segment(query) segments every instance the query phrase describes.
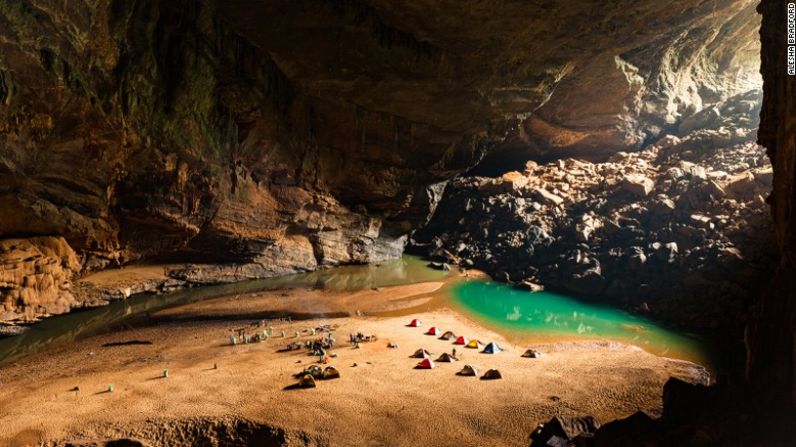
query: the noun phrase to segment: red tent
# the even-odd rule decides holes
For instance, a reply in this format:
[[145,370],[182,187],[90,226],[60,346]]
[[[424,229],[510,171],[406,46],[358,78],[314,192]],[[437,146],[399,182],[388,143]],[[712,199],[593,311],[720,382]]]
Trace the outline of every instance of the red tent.
[[433,335],[435,336],[439,334],[440,332],[440,330],[436,327],[432,327],[427,331],[426,335]]
[[459,336],[454,343],[456,345],[465,345],[469,342],[467,338],[463,336]]
[[430,359],[428,357],[417,364],[416,369],[431,369],[435,368],[434,362]]
[[421,321],[418,319],[414,319],[407,325],[410,327],[417,327],[421,326]]

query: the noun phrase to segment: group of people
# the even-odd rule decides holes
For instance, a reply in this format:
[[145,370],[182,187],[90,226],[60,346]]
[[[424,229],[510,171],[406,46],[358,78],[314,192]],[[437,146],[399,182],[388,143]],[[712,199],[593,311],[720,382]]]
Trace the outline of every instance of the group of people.
[[[246,344],[256,342],[263,342],[274,336],[274,329],[271,323],[276,322],[286,322],[290,323],[293,320],[289,317],[276,319],[266,320],[262,320],[252,323],[250,327],[242,327],[231,329],[232,335],[229,336],[231,345],[242,344]],[[286,331],[281,329],[280,334],[283,339],[287,337]],[[253,328],[257,329],[253,335],[248,335],[247,331]],[[300,334],[296,330],[294,338],[299,338]],[[312,329],[312,335],[315,335],[315,329]]]
[[320,331],[323,335],[320,337],[310,341],[305,342],[305,346],[309,349],[312,355],[318,356],[319,362],[323,364],[328,363],[327,352],[335,347],[335,341],[333,331],[328,326],[312,329],[312,335],[316,335]]
[[373,335],[366,335],[361,332],[357,332],[356,334],[349,334],[350,344],[355,348],[359,348],[359,344],[365,342],[370,342],[378,340],[378,338],[375,334]]
[[[309,350],[311,355],[317,356],[320,363],[328,363],[328,358],[327,353],[336,346],[332,328],[328,325],[323,325],[310,329],[303,330],[315,338],[320,332],[321,336],[312,340],[308,340],[304,342],[303,347]],[[273,326],[267,324],[266,319],[250,325],[258,330],[251,336],[247,332],[251,327],[242,327],[231,329],[230,342],[233,345],[265,341],[274,336],[274,330]],[[367,336],[361,333],[354,335],[350,335],[352,343],[363,341],[371,341],[375,339],[375,336]],[[296,342],[289,344],[285,350],[301,349],[302,343]],[[281,338],[286,338],[287,335],[285,330],[280,330]],[[294,332],[295,338],[300,338],[301,334],[298,330]]]
[[[243,327],[232,329],[233,335],[230,335],[230,342],[233,346],[239,343],[243,344],[247,344],[255,342],[262,342],[273,336],[274,328],[269,325],[266,330],[258,331],[252,335],[248,335],[247,331],[251,328]],[[265,326],[265,321],[256,323],[256,328],[261,328]],[[283,330],[281,334],[285,338],[285,333]]]

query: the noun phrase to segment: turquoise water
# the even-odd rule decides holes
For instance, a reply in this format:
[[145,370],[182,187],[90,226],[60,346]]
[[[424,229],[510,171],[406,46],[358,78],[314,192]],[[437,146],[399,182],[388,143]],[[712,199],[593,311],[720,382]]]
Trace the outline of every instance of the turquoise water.
[[705,360],[704,348],[698,340],[667,329],[649,320],[614,308],[592,304],[565,295],[548,292],[530,292],[516,289],[504,284],[480,280],[472,280],[454,284],[451,299],[462,310],[517,341],[537,338],[541,340],[558,339],[608,339],[633,344],[655,354],[700,361]]
[[[449,305],[471,316],[516,342],[569,340],[573,338],[594,339],[610,339],[634,344],[650,352],[705,363],[700,342],[662,327],[646,319],[612,308],[587,303],[564,295],[547,292],[532,293],[515,289],[503,284],[480,280],[463,280],[448,273],[428,268],[425,261],[406,255],[401,259],[374,265],[338,267],[319,271],[260,280],[182,290],[165,294],[136,296],[101,307],[48,318],[21,335],[0,339],[0,364],[43,350],[54,344],[63,343],[110,330],[147,317],[150,313],[172,307],[208,299],[274,289],[302,287],[349,291],[448,279],[446,287],[434,294],[441,298],[432,305]],[[425,311],[423,306],[402,311]]]

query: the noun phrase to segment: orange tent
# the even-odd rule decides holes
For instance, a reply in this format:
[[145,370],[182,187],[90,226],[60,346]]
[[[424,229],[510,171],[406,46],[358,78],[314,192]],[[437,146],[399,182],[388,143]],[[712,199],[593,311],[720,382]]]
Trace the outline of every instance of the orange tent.
[[434,363],[431,359],[427,358],[425,359],[424,359],[416,365],[416,369],[431,369],[435,368],[435,364]]
[[421,321],[418,319],[414,319],[407,325],[410,327],[417,327],[421,326]]

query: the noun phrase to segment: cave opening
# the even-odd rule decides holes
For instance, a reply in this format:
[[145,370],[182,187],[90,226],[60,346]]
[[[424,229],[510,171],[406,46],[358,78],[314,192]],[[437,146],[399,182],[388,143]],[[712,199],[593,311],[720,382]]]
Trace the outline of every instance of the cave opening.
[[[658,61],[645,60],[647,71],[631,64],[639,54],[649,55],[643,46],[609,57],[611,64],[596,61],[591,64],[622,74],[600,73],[605,82],[577,86],[563,81],[534,112],[518,117],[507,137],[486,154],[477,165],[449,183],[429,224],[414,235],[409,250],[429,254],[435,260],[484,270],[503,280],[528,289],[568,293],[590,302],[610,303],[626,310],[658,320],[680,332],[709,339],[709,357],[721,374],[744,375],[744,330],[759,292],[767,285],[776,261],[771,218],[766,200],[772,189],[773,171],[764,147],[756,143],[763,95],[757,17],[749,7],[705,44],[687,54],[664,53]],[[614,76],[623,80],[622,91],[612,80]],[[617,90],[630,93],[618,102]]]
[[[791,415],[795,384],[792,220],[793,78],[783,78],[782,0],[569,1],[389,2],[382,0],[215,0],[70,2],[14,0],[0,4],[0,308],[0,406],[1,445],[167,445],[178,440],[244,446],[262,441],[282,445],[527,445],[530,432],[533,445],[640,445],[731,445],[780,440]],[[424,431],[430,417],[451,430]]]

